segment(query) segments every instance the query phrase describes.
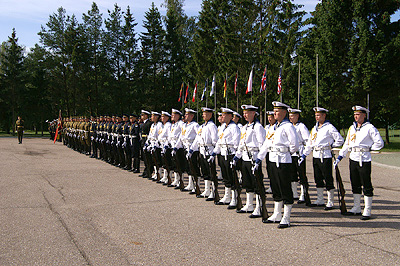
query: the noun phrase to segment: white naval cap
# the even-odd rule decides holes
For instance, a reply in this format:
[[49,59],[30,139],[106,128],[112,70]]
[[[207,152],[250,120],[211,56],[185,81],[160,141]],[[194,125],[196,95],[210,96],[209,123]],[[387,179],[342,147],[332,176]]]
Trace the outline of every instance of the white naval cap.
[[145,114],[150,115],[150,112],[145,110],[141,110],[141,114]]
[[154,111],[151,112],[152,115],[156,115],[160,116],[162,115],[158,112]]
[[231,114],[233,114],[234,111],[228,108],[226,108],[222,107],[221,110],[222,113]]
[[177,114],[178,114],[182,116],[182,112],[176,109],[172,109],[172,111],[170,112]]
[[283,103],[278,101],[274,101],[273,103],[272,101],[272,105],[274,106],[274,109],[288,109],[291,107]]
[[214,109],[212,109],[207,107],[203,107],[201,108],[202,112],[214,112]]
[[313,108],[314,112],[319,113],[326,113],[330,112],[326,109],[321,107],[315,107]]
[[288,108],[288,112],[291,113],[301,113],[302,111],[300,109]]
[[198,113],[194,110],[189,108],[185,108],[185,113],[194,113],[192,114]]
[[274,111],[267,111],[267,113],[266,111],[267,115],[272,115],[273,116],[274,115]]
[[366,108],[361,106],[355,105],[357,106],[353,106],[352,109],[354,112],[354,113],[359,112],[366,113],[371,112]]
[[162,115],[166,116],[171,117],[171,114],[167,113],[169,112],[163,111],[162,110]]
[[218,116],[221,116],[222,114],[222,112],[218,112]]
[[233,114],[234,115],[240,118],[242,118],[242,117],[238,112],[234,111]]
[[258,107],[251,105],[243,105],[240,107],[244,110],[254,111],[258,110]]

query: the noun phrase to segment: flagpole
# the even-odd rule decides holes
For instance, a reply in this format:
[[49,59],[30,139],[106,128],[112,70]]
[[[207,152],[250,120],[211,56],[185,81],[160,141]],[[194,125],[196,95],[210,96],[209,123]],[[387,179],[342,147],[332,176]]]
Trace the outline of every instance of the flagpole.
[[316,56],[316,106],[319,107],[318,90],[318,53]]
[[[228,102],[227,98],[228,98],[227,90],[226,88],[226,91],[224,87],[225,93],[225,98],[226,104],[226,108],[228,108],[228,106],[227,102]],[[226,71],[226,76],[225,83],[226,81],[225,87],[227,88],[227,81],[228,83],[227,79],[228,75],[227,77],[227,73]]]
[[[189,86],[190,86],[188,82],[187,93],[188,98],[190,95],[189,90]],[[190,101],[191,103],[190,99],[187,99],[189,103],[189,109],[190,107]]]
[[[238,95],[237,87],[235,88],[235,89],[237,101],[237,106],[236,111],[240,110],[239,109],[239,107],[238,104],[239,106],[238,101],[239,103],[238,98],[239,98]],[[237,71],[235,79],[235,83],[238,76],[238,71]],[[237,83],[235,85],[237,86]]]
[[[206,109],[208,106],[208,98],[207,91],[205,91],[206,103]],[[208,79],[207,77],[206,84],[206,88],[208,84]]]
[[[368,91],[367,96],[367,109],[370,110],[370,95]],[[367,112],[367,118],[369,121],[369,113],[371,112]]]
[[298,96],[297,109],[300,109],[300,76],[301,78],[300,74],[301,76],[300,69],[300,61],[299,59],[298,66],[299,64],[298,69]]
[[184,84],[183,82],[182,89],[181,101],[182,103],[182,110],[184,110],[184,93],[183,92]]
[[266,126],[267,122],[267,87],[265,87],[265,113],[264,122],[264,126]]
[[217,87],[215,84],[214,89],[214,111],[215,121],[217,121],[216,112],[216,87]]
[[[280,102],[284,101],[283,100],[283,89],[281,89],[280,96]],[[282,73],[283,71],[283,66],[281,66],[281,80],[283,75]]]

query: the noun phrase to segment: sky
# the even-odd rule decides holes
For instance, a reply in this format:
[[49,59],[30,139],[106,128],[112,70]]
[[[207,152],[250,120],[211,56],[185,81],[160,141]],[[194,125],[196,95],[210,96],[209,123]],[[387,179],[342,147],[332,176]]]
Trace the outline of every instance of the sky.
[[[11,36],[12,30],[15,27],[19,45],[28,47],[34,47],[35,43],[39,43],[39,37],[37,34],[41,29],[41,25],[45,26],[51,14],[56,13],[58,8],[62,6],[66,11],[68,15],[74,14],[81,21],[82,14],[88,12],[91,8],[92,0],[4,0],[0,0],[0,43],[8,40],[8,36]],[[153,1],[158,8],[163,16],[166,9],[160,6],[165,0],[155,0],[151,1],[145,0],[119,0],[115,1],[103,0],[97,0],[95,1],[103,15],[103,19],[109,16],[106,10],[112,10],[115,2],[124,10],[129,5],[138,25],[136,27],[136,32],[141,32],[145,29],[142,26],[145,12],[149,10]],[[202,0],[184,0],[184,11],[189,16],[196,16],[201,9]],[[321,0],[294,0],[294,3],[304,5],[303,10],[309,12],[314,10],[316,5]]]

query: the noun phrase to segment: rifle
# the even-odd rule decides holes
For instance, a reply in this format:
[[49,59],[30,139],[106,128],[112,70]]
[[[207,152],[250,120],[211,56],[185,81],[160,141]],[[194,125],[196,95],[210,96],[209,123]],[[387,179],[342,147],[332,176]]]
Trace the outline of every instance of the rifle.
[[[336,180],[338,188],[338,199],[340,210],[342,215],[348,212],[347,211],[347,210],[344,197],[345,197],[345,189],[343,183],[338,165],[336,165],[335,172]],[[334,160],[336,159],[334,154],[332,151],[332,153]]]
[[[215,162],[209,162],[210,172],[214,186],[214,204],[218,204],[219,200],[220,202],[220,197],[218,191],[218,180],[216,172],[216,167]],[[208,155],[210,155],[208,148],[203,138],[202,139],[207,156]],[[206,160],[208,159],[206,155]]]
[[174,154],[173,158],[175,162],[175,165],[180,178],[179,185],[178,189],[179,188],[182,191],[184,188],[183,176],[183,172],[181,168],[180,167],[180,163],[178,158],[177,157],[177,153],[175,153],[175,156]]
[[195,192],[197,198],[200,194],[200,190],[198,182],[198,177],[196,172],[194,166],[192,159],[192,157],[188,159],[191,172],[193,176],[195,185]]
[[155,151],[150,154],[152,154],[152,158],[154,163],[156,167],[156,176],[157,176],[156,180],[157,182],[160,181],[161,177],[160,179],[159,168],[159,167],[156,154],[156,151]]
[[[259,169],[255,171],[255,175],[256,183],[258,187],[259,191],[259,195],[261,203],[261,212],[262,220],[264,221],[268,219],[268,212],[266,206],[266,197],[265,188],[263,182],[263,176],[259,173],[263,170]],[[255,164],[251,153],[250,153],[246,144],[246,142],[244,142],[245,147],[249,158],[251,159],[252,165],[253,166]]]
[[[304,186],[304,192],[305,202],[306,206],[311,206],[311,202],[309,193],[308,188],[309,190],[309,185],[307,181],[308,180],[306,180],[306,184],[302,185]],[[306,168],[304,164],[301,165],[297,167],[300,169],[298,170],[302,172],[304,178],[306,179],[306,173]],[[297,165],[297,162],[296,163]]]
[[[242,209],[243,206],[242,201],[240,196],[241,192],[241,188],[239,180],[237,175],[236,168],[237,167],[233,166],[231,168],[232,171],[233,181],[236,188],[237,195],[236,198],[237,206],[236,204],[236,209],[238,210]],[[231,159],[232,156],[231,156],[229,148],[225,138],[225,144],[227,148],[228,157]]]

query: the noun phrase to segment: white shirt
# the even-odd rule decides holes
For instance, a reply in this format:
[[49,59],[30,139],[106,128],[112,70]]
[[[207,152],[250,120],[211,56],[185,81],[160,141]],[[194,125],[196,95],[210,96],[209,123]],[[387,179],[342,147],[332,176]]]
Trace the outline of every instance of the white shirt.
[[195,139],[197,135],[197,130],[199,126],[200,125],[196,122],[193,121],[189,123],[184,123],[182,126],[182,131],[180,136],[174,148],[183,148],[187,150],[185,151],[189,151],[191,145]]
[[361,127],[357,129],[357,124],[356,122],[350,127],[345,141],[342,148],[338,154],[344,158],[350,149],[350,154],[349,158],[354,161],[358,161],[361,165],[363,162],[371,162],[371,155],[370,150],[379,150],[383,148],[384,144],[379,132],[371,123],[367,122],[363,123]]
[[239,128],[236,123],[235,124],[232,120],[225,128],[221,133],[220,135],[213,153],[217,154],[221,154],[223,156],[231,155],[235,155],[235,153],[238,147],[240,140],[241,133]]
[[159,120],[159,122],[155,123],[152,124],[150,130],[148,137],[146,141],[147,144],[152,147],[158,147],[158,137],[160,129],[162,129],[162,124]]
[[322,126],[318,128],[319,124],[317,121],[317,125],[313,127],[311,131],[310,136],[304,149],[304,155],[308,156],[313,149],[313,157],[322,159],[325,158],[332,158],[331,147],[338,147],[342,145],[344,141],[343,137],[340,134],[334,126],[330,122],[326,121]]
[[218,131],[217,127],[213,121],[209,120],[198,127],[197,134],[196,138],[195,139],[190,148],[191,150],[196,151],[200,150],[200,153],[205,157],[212,154],[212,152],[217,142],[218,138]]
[[302,122],[299,122],[294,125],[296,129],[298,135],[299,141],[299,146],[300,144],[299,150],[300,156],[303,154],[304,148],[309,138],[310,134],[309,130],[307,128]]
[[[241,130],[241,134],[240,141],[238,148],[235,155],[236,157],[241,158],[246,161],[256,160],[259,150],[263,143],[265,139],[266,132],[260,122],[256,121],[257,122],[248,123],[243,126]],[[249,152],[250,154],[251,158],[249,156]]]
[[168,143],[169,134],[171,130],[171,122],[169,122],[169,121],[162,125],[162,126],[160,130],[159,129],[158,140],[160,144],[161,145],[156,147],[163,147],[169,144]]
[[269,148],[273,146],[273,139],[275,132],[275,127],[276,123],[272,125],[269,124],[265,126],[266,134],[265,139],[260,149],[260,153],[258,154],[258,158],[262,158],[261,160],[265,158],[266,154],[269,152]]
[[279,168],[279,163],[292,163],[292,158],[291,154],[293,154],[298,151],[299,147],[299,143],[297,133],[295,128],[289,120],[285,118],[281,123],[277,123],[274,125],[275,131],[273,135],[267,143],[270,145],[266,150],[264,145],[263,145],[259,154],[258,155],[258,159],[263,160],[265,157],[267,152],[270,151],[269,161],[276,163]]
[[184,123],[182,120],[176,121],[178,122],[173,123],[170,129],[170,133],[168,135],[168,143],[165,145],[168,145],[169,144],[172,148],[176,146],[177,141],[178,141],[182,131],[182,127]]

